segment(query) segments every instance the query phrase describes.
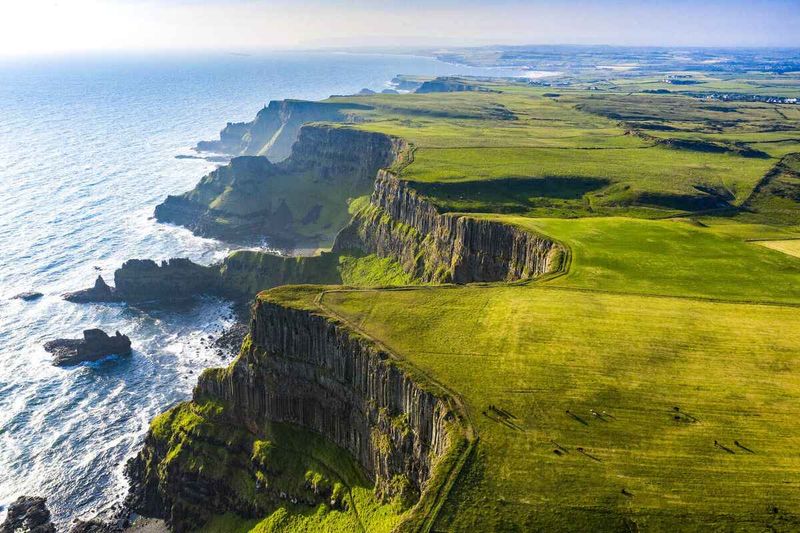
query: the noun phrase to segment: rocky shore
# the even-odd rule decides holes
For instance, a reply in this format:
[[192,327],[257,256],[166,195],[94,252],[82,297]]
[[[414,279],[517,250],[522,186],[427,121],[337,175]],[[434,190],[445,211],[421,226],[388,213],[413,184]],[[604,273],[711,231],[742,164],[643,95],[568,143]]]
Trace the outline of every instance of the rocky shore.
[[[368,475],[379,501],[400,498],[406,507],[430,510],[437,496],[426,490],[434,476],[445,476],[450,454],[462,455],[468,448],[463,416],[448,395],[404,371],[389,352],[323,314],[280,304],[259,296],[249,318],[243,319],[212,342],[221,353],[241,352],[230,368],[206,370],[199,380],[191,402],[183,403],[154,420],[141,452],[126,467],[132,488],[127,503],[137,512],[165,520],[175,531],[189,531],[203,525],[212,515],[233,512],[245,517],[261,517],[286,500],[345,507],[344,501],[295,480],[280,491],[264,480],[284,474],[265,458],[257,459],[256,443],[272,437],[265,428],[284,423],[323,436],[353,458]],[[288,236],[297,230],[298,218],[313,226],[321,210],[314,206],[304,214],[293,211],[288,200],[277,198],[270,181],[291,178],[299,168],[315,187],[351,187],[355,196],[371,192],[370,200],[336,236],[332,251],[308,258],[285,257],[257,251],[235,251],[219,264],[205,267],[180,258],[158,264],[148,260],[130,260],[114,273],[114,288],[99,277],[94,287],[63,296],[72,302],[179,302],[200,294],[212,294],[244,302],[261,290],[285,284],[340,284],[336,268],[340,256],[354,251],[396,260],[414,279],[438,284],[521,280],[561,270],[568,260],[568,252],[559,242],[492,220],[439,212],[434,205],[386,168],[409,156],[410,146],[388,136],[335,127],[300,126],[292,155],[275,165],[264,157],[240,157],[206,177],[191,192],[169,199],[156,210],[158,220],[186,225],[196,233],[232,240],[266,235]],[[252,148],[238,144],[276,112],[273,108],[255,123],[228,125],[219,144],[202,147],[246,154]],[[244,210],[234,212],[222,207],[227,201]]]

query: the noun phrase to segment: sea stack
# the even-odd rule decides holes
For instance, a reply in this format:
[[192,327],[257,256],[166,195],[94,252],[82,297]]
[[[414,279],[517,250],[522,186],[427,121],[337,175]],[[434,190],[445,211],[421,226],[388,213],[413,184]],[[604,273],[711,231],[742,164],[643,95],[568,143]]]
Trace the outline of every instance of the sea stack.
[[130,338],[117,331],[113,338],[100,329],[89,329],[83,331],[84,339],[58,339],[45,343],[44,347],[46,351],[54,354],[53,364],[57,366],[64,366],[73,365],[87,361],[95,361],[109,355],[115,354],[120,355],[128,355],[132,352]]

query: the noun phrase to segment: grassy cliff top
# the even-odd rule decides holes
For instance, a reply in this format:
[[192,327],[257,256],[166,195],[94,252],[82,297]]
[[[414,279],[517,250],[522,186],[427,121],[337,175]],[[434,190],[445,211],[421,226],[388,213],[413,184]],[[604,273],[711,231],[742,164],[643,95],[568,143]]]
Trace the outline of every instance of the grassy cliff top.
[[[545,88],[488,81],[483,91],[334,98],[334,102],[356,101],[372,108],[353,111],[357,120],[347,126],[400,136],[414,144],[413,162],[395,170],[441,210],[491,218],[558,239],[571,249],[571,263],[565,274],[525,283],[359,290],[324,285],[282,287],[258,294],[264,301],[325,314],[388,348],[407,365],[461,396],[480,442],[441,509],[433,529],[525,531],[624,531],[795,530],[800,527],[797,453],[800,403],[800,246],[800,165],[800,116],[794,106],[700,100],[684,95],[642,93],[653,87],[640,78],[637,85],[623,81],[600,92],[581,88]],[[368,264],[353,275],[382,278],[380,265]]]
[[[374,107],[357,126],[404,137],[415,145],[414,160],[398,174],[443,211],[472,213],[553,237],[571,248],[571,263],[566,274],[530,283],[386,290],[328,290],[324,287],[288,287],[262,293],[261,298],[326,313],[386,346],[409,365],[461,395],[481,441],[438,516],[435,528],[465,530],[687,531],[790,529],[798,527],[796,440],[800,384],[793,369],[800,364],[800,276],[798,203],[789,195],[780,196],[766,185],[791,189],[795,176],[793,153],[800,151],[800,128],[794,107],[710,102],[675,95],[605,94],[569,89],[557,97],[543,96],[544,89],[493,85],[494,92],[359,97]],[[672,216],[722,206],[746,206],[735,216]]]

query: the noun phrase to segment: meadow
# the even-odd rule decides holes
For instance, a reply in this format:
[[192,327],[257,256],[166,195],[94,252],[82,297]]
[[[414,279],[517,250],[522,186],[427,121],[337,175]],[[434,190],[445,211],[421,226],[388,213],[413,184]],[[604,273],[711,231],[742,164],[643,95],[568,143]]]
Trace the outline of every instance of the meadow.
[[372,108],[353,112],[361,121],[355,127],[402,137],[414,145],[413,163],[400,170],[399,176],[416,184],[419,190],[444,211],[517,213],[529,216],[574,216],[619,215],[649,218],[705,210],[718,210],[743,205],[773,167],[800,147],[800,112],[794,107],[755,103],[727,103],[701,100],[676,94],[626,94],[565,88],[556,93],[522,84],[484,82],[493,92],[470,92],[392,95],[332,99],[333,103],[358,102]]

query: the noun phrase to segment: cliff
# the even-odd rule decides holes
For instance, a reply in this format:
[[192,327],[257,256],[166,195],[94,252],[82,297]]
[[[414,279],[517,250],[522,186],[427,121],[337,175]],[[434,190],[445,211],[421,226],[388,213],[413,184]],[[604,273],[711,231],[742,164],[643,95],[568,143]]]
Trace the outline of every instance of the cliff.
[[[229,455],[237,453],[233,440],[262,439],[275,423],[287,423],[323,436],[354,457],[375,487],[375,497],[382,501],[401,500],[401,508],[425,509],[424,516],[416,516],[413,510],[405,516],[407,525],[428,515],[440,493],[427,488],[444,483],[453,467],[452,456],[465,453],[466,424],[452,400],[434,385],[421,386],[392,354],[331,317],[309,307],[288,305],[270,299],[268,294],[259,298],[253,308],[250,334],[238,359],[228,368],[204,371],[194,392],[193,402],[181,409],[214,409],[218,416],[208,431],[198,432],[193,443],[181,437],[177,428],[164,431],[163,422],[154,423],[142,450],[127,469],[132,482],[130,502],[138,512],[166,518],[178,532],[197,527],[212,515],[232,511],[245,516],[266,516],[274,509],[275,497],[242,498],[242,483],[264,487],[264,481],[281,469],[279,463],[253,461],[235,482],[194,467],[198,462],[174,462],[174,457],[194,445],[195,452],[214,457],[224,445],[227,463],[236,463]],[[224,434],[229,442],[217,440]],[[295,499],[308,496],[288,496]]]
[[563,268],[567,252],[564,246],[550,239],[498,221],[448,213],[442,214],[408,184],[387,171],[380,171],[376,180],[369,206],[357,213],[350,225],[341,232],[333,250],[359,248],[382,257],[393,257],[413,276],[426,282],[453,283],[520,280],[554,272]]
[[338,230],[348,222],[347,200],[368,193],[378,169],[390,166],[408,148],[403,141],[386,135],[341,127],[318,125],[302,126],[290,158],[276,164],[263,157],[238,157],[204,177],[193,190],[178,196],[169,196],[164,203],[156,207],[155,216],[160,221],[186,226],[196,234],[238,243],[260,243],[266,240],[272,247],[283,248],[329,246]]
[[198,151],[214,151],[236,156],[248,155],[268,157],[272,162],[278,162],[290,157],[292,146],[297,139],[301,128],[304,124],[312,122],[351,122],[356,120],[347,112],[358,109],[369,109],[369,107],[355,104],[346,104],[293,100],[272,101],[259,112],[252,122],[228,123],[220,133],[220,139],[216,141],[201,141],[197,146]]

